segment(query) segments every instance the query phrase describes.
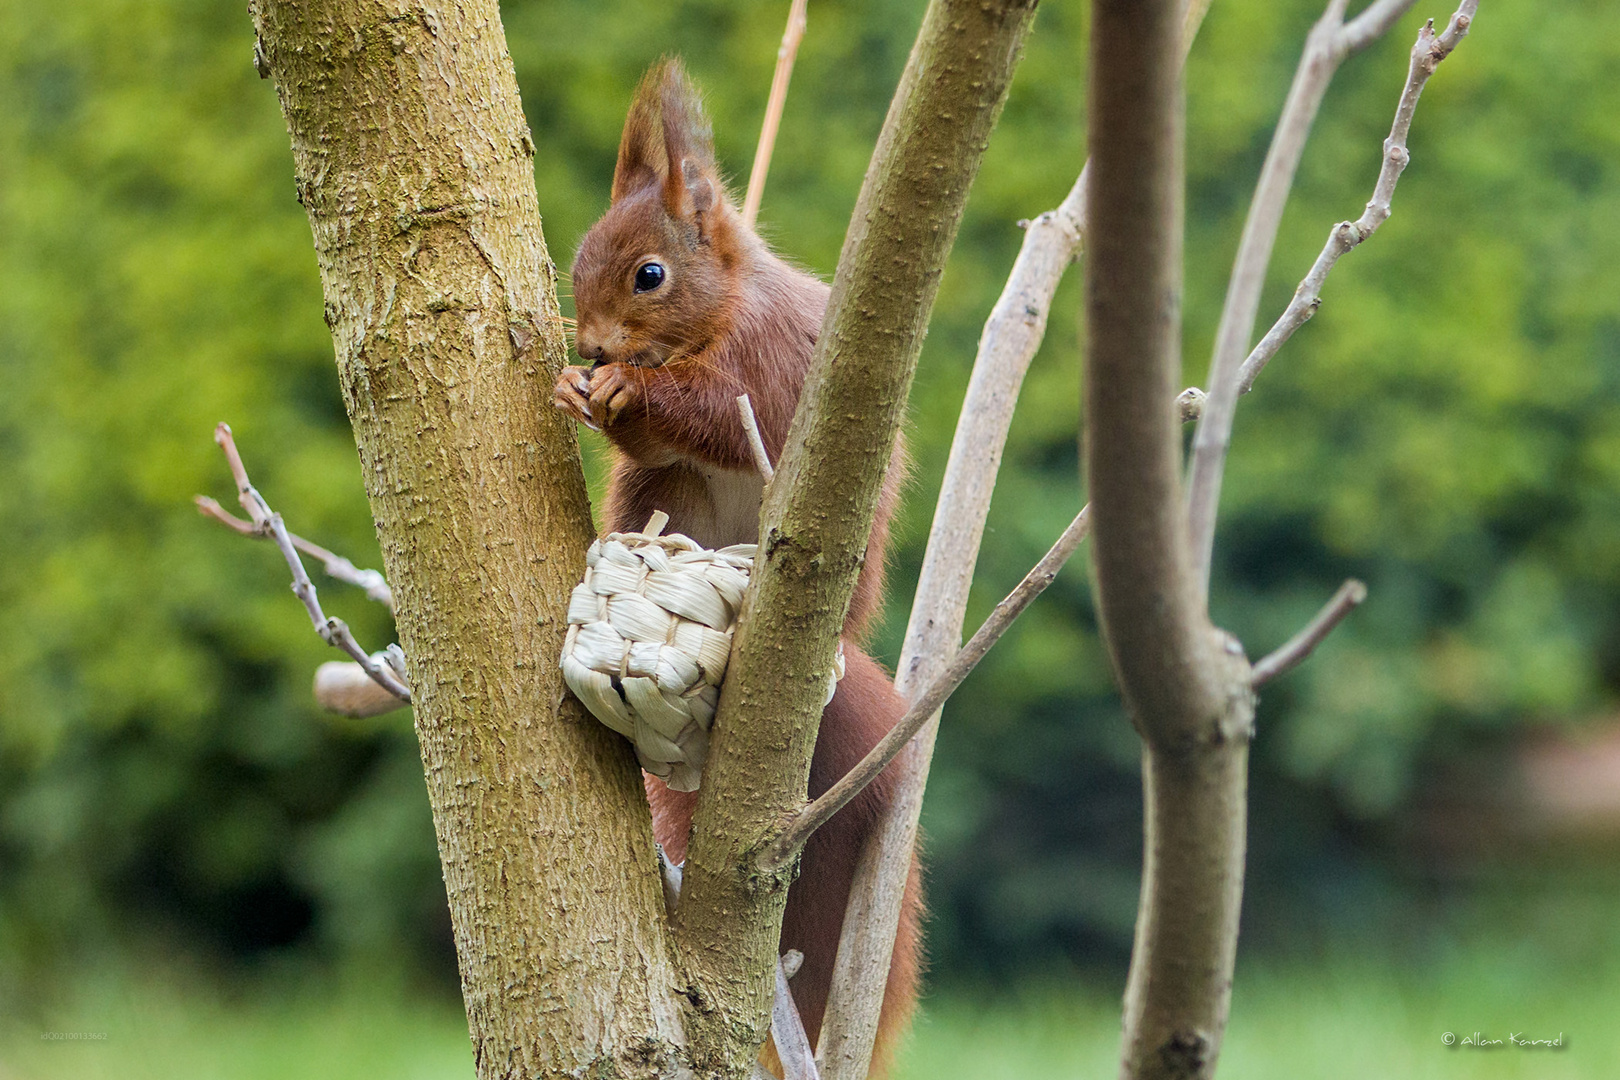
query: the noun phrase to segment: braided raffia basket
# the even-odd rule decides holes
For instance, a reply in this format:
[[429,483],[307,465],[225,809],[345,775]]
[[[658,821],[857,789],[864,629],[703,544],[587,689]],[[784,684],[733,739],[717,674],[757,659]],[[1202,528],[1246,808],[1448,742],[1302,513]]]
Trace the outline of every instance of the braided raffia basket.
[[[612,533],[589,547],[585,577],[572,593],[568,611],[569,628],[560,662],[566,682],[595,717],[633,742],[641,767],[679,791],[697,790],[708,746],[709,732],[757,545],[743,544],[710,551],[682,534],[660,535],[668,516],[657,512],[642,533]],[[833,678],[829,680],[828,701],[844,668],[841,645]]]

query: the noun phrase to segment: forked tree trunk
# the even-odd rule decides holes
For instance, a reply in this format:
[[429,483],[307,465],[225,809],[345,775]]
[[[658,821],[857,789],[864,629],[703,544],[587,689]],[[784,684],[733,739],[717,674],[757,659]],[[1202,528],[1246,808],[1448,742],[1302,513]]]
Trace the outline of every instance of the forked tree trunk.
[[766,509],[765,547],[720,712],[676,934],[665,920],[646,805],[628,745],[588,718],[564,691],[557,665],[567,600],[592,532],[573,429],[548,404],[565,346],[532,183],[533,154],[494,0],[453,0],[420,9],[382,0],[252,0],[260,72],[275,79],[293,143],[298,190],[311,222],[345,396],[396,601],[480,1077],[745,1075],[763,1037],[787,874],[765,884],[753,858],[802,800],[823,679],[794,677],[829,660],[875,508],[877,484],[896,429],[941,269],[1033,13],[1034,0],[933,0],[876,154],[835,283],[828,327]]
[[1146,820],[1142,895],[1125,1003],[1122,1075],[1130,1080],[1212,1077],[1227,1018],[1243,879],[1247,753],[1253,718],[1250,672],[1240,644],[1211,625],[1197,585],[1181,477],[1181,424],[1179,411],[1182,191],[1181,0],[1096,0],[1093,6],[1088,137],[1091,159],[1086,304],[1085,468],[1091,503],[1098,612],[1127,708],[1143,739]]

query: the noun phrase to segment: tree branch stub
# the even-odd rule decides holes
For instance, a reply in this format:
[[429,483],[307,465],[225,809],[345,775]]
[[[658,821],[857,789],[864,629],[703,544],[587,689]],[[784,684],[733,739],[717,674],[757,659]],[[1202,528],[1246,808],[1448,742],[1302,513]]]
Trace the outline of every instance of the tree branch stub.
[[263,497],[251,483],[229,426],[222,422],[216,426],[215,439],[226,459],[239,493],[239,502],[249,514],[252,522],[243,522],[226,513],[214,500],[198,496],[197,503],[202,512],[243,534],[271,539],[282,554],[292,576],[292,590],[306,609],[316,633],[328,644],[350,655],[366,676],[402,704],[411,702],[411,692],[389,665],[381,663],[360,646],[343,620],[326,616],[319,603],[318,594],[303,565],[295,539],[286,528],[281,515],[273,511]]
[[1282,646],[1253,665],[1251,686],[1257,689],[1302,663],[1350,613],[1366,599],[1367,589],[1361,581],[1347,580],[1311,621]]
[[807,29],[807,0],[791,0],[789,14],[778,53],[766,110],[745,196],[742,217],[745,227],[752,229],[756,223],[797,51]]

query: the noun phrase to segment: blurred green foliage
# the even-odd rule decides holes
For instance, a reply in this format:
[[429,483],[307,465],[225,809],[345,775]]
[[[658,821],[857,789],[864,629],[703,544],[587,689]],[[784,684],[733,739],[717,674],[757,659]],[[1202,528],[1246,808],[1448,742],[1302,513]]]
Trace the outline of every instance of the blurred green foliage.
[[[274,552],[198,519],[189,496],[230,490],[210,427],[230,420],[260,488],[297,530],[371,566],[379,561],[331,358],[312,252],[274,92],[253,73],[251,27],[240,6],[192,0],[0,0],[0,759],[0,967],[18,990],[38,968],[109,939],[156,933],[237,953],[285,947],[443,962],[447,923],[414,739],[402,714],[361,725],[318,715],[307,680],[328,653],[309,630]],[[1255,753],[1252,909],[1279,923],[1343,917],[1377,886],[1389,836],[1435,761],[1533,722],[1569,722],[1609,709],[1620,686],[1620,77],[1620,8],[1578,0],[1560,6],[1492,5],[1424,94],[1392,220],[1334,271],[1321,312],[1274,363],[1240,413],[1219,541],[1214,613],[1258,655],[1287,637],[1348,574],[1367,580],[1372,598],[1312,661],[1265,695]],[[1140,815],[1135,738],[1118,709],[1078,563],[1000,646],[949,707],[927,808],[938,965],[991,968],[1127,942],[1134,915]],[[681,53],[708,92],[721,160],[745,177],[786,6],[726,0],[511,0],[503,16],[537,146],[536,177],[550,248],[560,265],[604,205],[623,108],[638,74],[662,52]],[[1015,223],[1059,202],[1082,162],[1084,8],[1054,0],[1043,8],[948,269],[913,397],[911,443],[919,466],[893,554],[892,614],[879,643],[892,659],[976,338],[1021,239]],[[922,7],[921,0],[816,0],[761,215],[766,233],[791,257],[830,276],[865,165]],[[1247,198],[1315,3],[1218,0],[1189,64],[1187,381],[1201,377]],[[986,539],[970,624],[1018,579],[1077,509],[1078,284],[1067,282],[1020,405]],[[1335,221],[1356,215],[1369,194],[1419,15],[1344,68],[1325,105],[1277,246],[1264,312],[1278,313]],[[342,586],[323,584],[323,600],[375,648],[391,638],[386,614]]]

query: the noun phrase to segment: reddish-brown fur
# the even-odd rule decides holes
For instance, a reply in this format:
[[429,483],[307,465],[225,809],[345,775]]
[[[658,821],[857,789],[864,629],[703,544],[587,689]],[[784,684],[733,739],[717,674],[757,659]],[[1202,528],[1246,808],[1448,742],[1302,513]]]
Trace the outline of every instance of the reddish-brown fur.
[[[671,515],[667,528],[712,547],[757,540],[760,485],[734,398],[748,392],[770,457],[780,456],[805,378],[830,291],[824,283],[782,261],[741,221],[720,180],[696,92],[677,63],[666,60],[644,77],[625,122],[609,211],[583,240],[573,271],[579,353],[595,366],[566,368],[556,386],[556,405],[604,432],[617,449],[605,510],[609,530],[638,530],[657,509]],[[881,808],[893,797],[893,776],[886,772],[810,839],[788,898],[781,945],[805,953],[791,989],[813,1041],[820,1030],[855,860]],[[860,575],[845,621],[846,675],[823,715],[811,769],[809,795],[816,796],[854,765],[903,714],[905,704],[882,669],[855,646],[880,604],[888,531],[904,472],[904,450],[897,440]],[[885,1062],[914,1005],[919,962],[920,880],[914,860],[884,1002],[876,1061]],[[684,860],[696,795],[674,792],[650,777],[647,784],[658,839],[675,862]],[[660,264],[666,277],[657,288],[636,291],[637,272],[651,260]]]

